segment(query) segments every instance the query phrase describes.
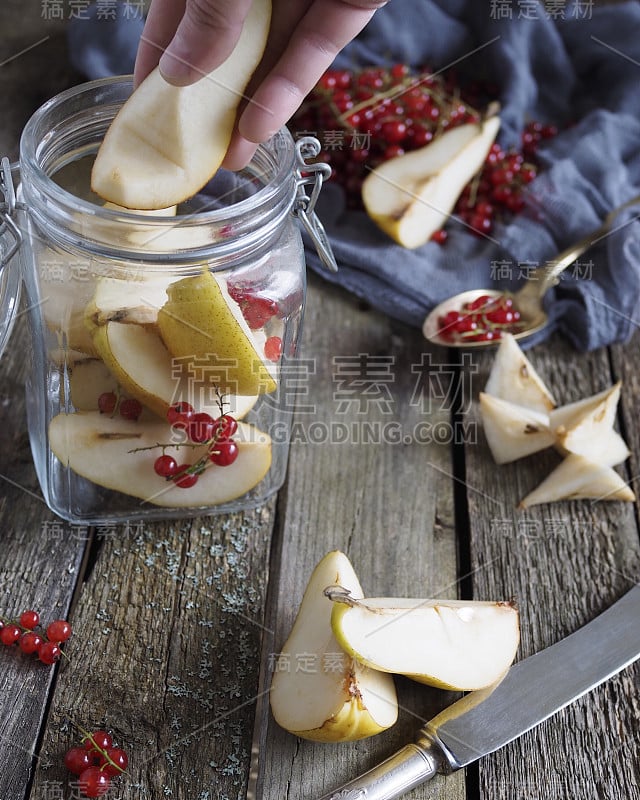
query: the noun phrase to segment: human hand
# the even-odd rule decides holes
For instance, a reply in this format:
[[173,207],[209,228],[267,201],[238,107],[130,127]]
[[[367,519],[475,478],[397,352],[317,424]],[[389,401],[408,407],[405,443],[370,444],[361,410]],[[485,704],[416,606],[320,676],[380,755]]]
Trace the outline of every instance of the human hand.
[[[249,161],[259,143],[265,141],[286,123],[341,49],[363,29],[376,10],[386,4],[387,0],[272,0],[273,7],[270,33],[263,58],[247,90],[247,97],[237,122],[237,127],[223,165],[230,169],[239,169]],[[135,68],[135,82],[137,86],[157,65],[167,81],[178,86],[190,85],[220,65],[232,51],[239,37],[252,0],[152,0],[139,48]]]

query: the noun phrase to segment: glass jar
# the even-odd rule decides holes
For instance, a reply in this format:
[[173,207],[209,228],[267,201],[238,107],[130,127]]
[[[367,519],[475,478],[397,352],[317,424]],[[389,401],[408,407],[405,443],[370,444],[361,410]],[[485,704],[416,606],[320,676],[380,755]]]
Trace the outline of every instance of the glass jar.
[[190,516],[240,510],[260,504],[280,487],[285,477],[293,396],[291,376],[301,328],[305,296],[304,250],[296,215],[313,235],[329,265],[333,260],[313,208],[327,165],[307,165],[303,158],[316,154],[320,146],[310,138],[295,143],[285,129],[259,148],[248,167],[236,174],[221,170],[201,192],[175,209],[141,213],[107,205],[90,191],[90,172],[95,153],[111,121],[133,89],[130,78],[100,80],[68,90],[43,105],[26,124],[21,141],[18,227],[23,231],[22,258],[32,340],[31,364],[26,387],[29,434],[37,473],[45,499],[52,510],[69,522],[86,524]]

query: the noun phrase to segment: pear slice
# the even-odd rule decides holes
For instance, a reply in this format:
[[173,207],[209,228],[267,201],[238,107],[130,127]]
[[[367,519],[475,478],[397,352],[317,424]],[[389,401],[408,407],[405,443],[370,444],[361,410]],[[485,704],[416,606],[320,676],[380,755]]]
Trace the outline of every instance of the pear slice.
[[89,359],[79,362],[69,368],[69,377],[70,399],[73,406],[77,411],[84,410],[98,410],[98,399],[101,394],[111,392],[116,393],[118,389],[118,382],[103,362],[98,359]]
[[[374,735],[394,724],[398,715],[398,704],[392,676],[368,669],[343,652],[334,637],[331,628],[332,603],[324,594],[324,588],[337,582],[348,587],[355,596],[362,596],[362,591],[358,579],[347,557],[338,550],[326,555],[315,568],[308,583],[291,632],[277,660],[286,668],[276,670],[271,684],[270,700],[273,716],[281,727],[303,738],[321,741],[350,741]],[[302,665],[295,660],[300,656],[306,657]]]
[[579,401],[561,406],[550,412],[549,417],[552,430],[570,429],[584,422],[594,426],[602,425],[611,429],[614,423],[621,391],[622,382],[619,381],[613,386],[597,394]]
[[[138,498],[147,503],[160,506],[182,508],[216,506],[241,496],[256,486],[266,474],[271,464],[271,441],[268,435],[245,423],[239,423],[234,439],[238,442],[238,456],[231,465],[222,467],[211,464],[199,477],[198,482],[189,489],[181,488],[157,475],[153,468],[154,461],[162,451],[157,444],[171,443],[173,433],[167,422],[149,420],[133,422],[89,411],[57,415],[49,425],[49,442],[52,452],[61,462],[83,477],[100,486]],[[174,457],[180,463],[195,463],[206,451],[206,445],[199,447],[180,448],[167,446],[163,452]],[[133,452],[136,448],[153,448]]]
[[554,435],[550,429],[548,416],[538,412],[481,392],[479,396],[481,417],[486,438],[493,457],[497,464],[505,464],[530,455],[553,445],[555,441]]
[[513,603],[395,598],[367,598],[362,600],[348,596],[339,587],[327,590],[334,603],[331,622],[337,641],[345,651],[373,669],[402,674],[427,684],[455,690],[469,691],[483,688],[500,680],[515,658],[519,642],[519,614]]
[[276,367],[263,356],[264,338],[263,331],[252,331],[243,316],[240,307],[229,295],[225,278],[204,270],[200,275],[182,279],[172,284],[167,291],[169,299],[159,312],[157,322],[162,337],[169,351],[177,358],[189,358],[206,363],[207,376],[217,384],[221,391],[242,395],[252,395],[274,391],[276,387]]
[[[182,400],[189,402],[198,411],[209,413],[214,418],[221,414],[216,397],[216,386],[205,368],[202,377],[195,373],[189,375],[183,364],[176,364],[157,332],[144,326],[114,322],[92,328],[95,348],[113,376],[124,391],[163,418],[172,404]],[[256,403],[258,395],[225,395],[225,411],[238,419],[244,417]]]
[[566,500],[582,499],[630,501],[636,500],[634,493],[618,474],[612,468],[592,462],[580,455],[572,454],[565,458],[557,468],[535,489],[520,502],[519,508],[525,509],[538,504]]
[[519,346],[513,334],[504,333],[494,359],[487,383],[484,390],[488,394],[541,413],[548,413],[557,405],[551,393]]
[[167,288],[176,278],[170,274],[160,274],[138,281],[107,277],[101,279],[97,282],[94,296],[85,309],[85,316],[90,326],[103,325],[111,321],[144,325],[153,325],[157,322],[158,312],[167,300]]
[[121,211],[129,213],[135,213],[143,215],[166,217],[175,217],[177,213],[177,205],[173,205],[163,208],[149,210],[139,209],[130,209],[112,202],[107,201],[104,205],[105,208],[112,210]]
[[362,185],[362,198],[367,213],[376,224],[399,244],[412,249],[425,244],[434,232],[445,223],[464,187],[482,166],[500,127],[500,117],[492,116],[481,122],[462,125],[445,132],[424,147],[384,162],[368,175]]
[[165,208],[189,198],[205,185],[217,170],[228,148],[235,122],[237,109],[250,78],[262,57],[270,25],[271,0],[253,0],[236,47],[223,64],[191,86],[175,87],[166,82],[157,68],[144,80],[115,117],[98,152],[92,171],[91,188],[103,198],[124,207],[140,210]]

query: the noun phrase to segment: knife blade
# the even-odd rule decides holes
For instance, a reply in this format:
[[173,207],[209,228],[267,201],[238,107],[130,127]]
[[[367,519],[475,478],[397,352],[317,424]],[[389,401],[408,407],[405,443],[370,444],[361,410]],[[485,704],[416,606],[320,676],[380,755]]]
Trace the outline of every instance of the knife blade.
[[440,773],[447,774],[466,766],[512,741],[613,676],[640,657],[640,583],[613,605],[579,630],[551,646],[515,664],[498,685],[466,695],[429,721],[419,732],[415,742],[407,745],[382,763],[358,778],[323,796],[320,800],[394,800]]

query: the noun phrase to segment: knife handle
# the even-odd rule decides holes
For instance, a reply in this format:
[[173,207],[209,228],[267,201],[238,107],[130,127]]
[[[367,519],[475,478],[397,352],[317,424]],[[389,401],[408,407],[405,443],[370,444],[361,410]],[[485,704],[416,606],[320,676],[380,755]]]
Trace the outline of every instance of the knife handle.
[[419,743],[407,745],[380,764],[358,778],[346,784],[331,793],[323,795],[319,800],[394,800],[410,790],[434,777],[442,761],[442,753],[429,741],[421,737]]

